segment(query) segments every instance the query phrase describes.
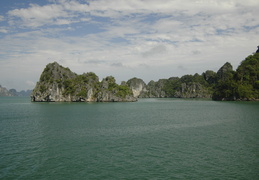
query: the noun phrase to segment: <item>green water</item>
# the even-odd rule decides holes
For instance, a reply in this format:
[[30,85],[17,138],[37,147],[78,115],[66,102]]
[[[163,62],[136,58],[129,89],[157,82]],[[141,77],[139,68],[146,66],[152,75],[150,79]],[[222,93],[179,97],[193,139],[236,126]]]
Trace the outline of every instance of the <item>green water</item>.
[[259,179],[259,102],[221,102],[194,100],[170,99],[142,99],[134,103],[31,103],[28,98],[0,97],[0,179],[116,179],[249,179],[254,180]]

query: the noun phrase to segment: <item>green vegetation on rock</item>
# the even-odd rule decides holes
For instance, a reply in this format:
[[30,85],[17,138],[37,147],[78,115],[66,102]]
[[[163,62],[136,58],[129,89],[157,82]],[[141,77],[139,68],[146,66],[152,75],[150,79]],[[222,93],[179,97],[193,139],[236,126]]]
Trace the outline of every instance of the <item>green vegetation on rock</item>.
[[78,75],[72,72],[69,68],[64,68],[55,62],[47,65],[42,73],[39,81],[34,89],[31,97],[33,101],[77,101],[83,102],[96,101],[136,101],[137,99],[133,97],[131,89],[127,86],[118,85],[113,77],[107,77],[101,84],[98,77],[95,73],[91,72]]
[[220,77],[218,81],[215,88],[213,95],[213,99],[216,100],[254,100],[259,99],[259,53],[256,53],[253,55],[248,56],[245,60],[241,62],[236,71],[230,70],[226,71],[224,75],[224,78]]
[[98,77],[95,73],[91,72],[80,75],[71,72],[69,68],[64,68],[55,62],[47,65],[40,77],[40,79],[32,93],[32,101],[98,101],[102,102],[113,101],[136,101],[136,98],[164,98],[168,97],[177,98],[211,98],[214,100],[259,100],[259,49],[255,54],[248,56],[238,67],[236,71],[234,71],[232,65],[228,62],[226,63],[216,72],[209,70],[201,74],[185,75],[180,78],[178,77],[172,77],[168,79],[161,79],[156,82],[155,81],[151,81],[147,84],[141,79],[135,77],[119,85],[116,82],[115,78],[111,76],[106,77],[100,82]]

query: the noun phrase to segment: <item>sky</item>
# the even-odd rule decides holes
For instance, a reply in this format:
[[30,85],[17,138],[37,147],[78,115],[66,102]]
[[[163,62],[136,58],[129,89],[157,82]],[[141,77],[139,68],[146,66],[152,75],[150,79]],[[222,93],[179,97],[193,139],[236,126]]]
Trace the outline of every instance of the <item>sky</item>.
[[156,80],[189,74],[202,73],[208,70],[216,71],[226,62],[230,62],[235,69],[246,57],[256,51],[259,44],[259,0],[149,0],[0,0],[0,85],[9,89],[25,90],[34,88],[43,70],[48,63],[56,62],[65,67],[69,67],[74,73],[95,72],[101,80],[107,76],[114,76],[118,84],[122,81],[126,81],[134,77],[141,78],[147,83],[151,80]]

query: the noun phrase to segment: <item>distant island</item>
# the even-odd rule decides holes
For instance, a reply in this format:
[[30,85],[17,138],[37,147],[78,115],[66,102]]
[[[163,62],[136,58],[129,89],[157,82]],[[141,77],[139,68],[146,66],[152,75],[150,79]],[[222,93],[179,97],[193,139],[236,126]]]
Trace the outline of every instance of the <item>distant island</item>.
[[241,62],[236,71],[234,71],[232,65],[228,62],[226,63],[216,72],[209,70],[201,74],[185,75],[180,78],[178,77],[171,77],[168,79],[161,79],[156,82],[155,81],[151,81],[147,84],[141,79],[135,77],[118,85],[114,77],[109,76],[100,81],[98,77],[95,73],[91,72],[78,75],[67,68],[63,67],[56,62],[48,64],[42,73],[39,82],[38,81],[31,95],[31,100],[38,102],[121,102],[132,102],[137,101],[138,98],[212,98],[213,100],[224,101],[222,100],[231,101],[246,101],[259,100],[259,46],[258,49],[253,55],[249,55],[246,59]]
[[3,87],[0,85],[0,97],[3,96],[11,96],[9,97],[16,96],[22,96],[29,97],[31,94],[32,90],[27,90],[17,91],[16,89],[12,89],[8,90],[7,88]]

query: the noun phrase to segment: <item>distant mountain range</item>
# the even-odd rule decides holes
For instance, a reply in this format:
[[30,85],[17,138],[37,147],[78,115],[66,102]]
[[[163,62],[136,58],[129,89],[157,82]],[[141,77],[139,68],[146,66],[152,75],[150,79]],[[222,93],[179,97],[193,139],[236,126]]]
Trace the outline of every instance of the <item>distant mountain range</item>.
[[25,90],[23,90],[18,92],[14,89],[12,89],[8,90],[7,88],[3,87],[0,85],[0,96],[30,96],[32,92],[32,90],[23,91]]

